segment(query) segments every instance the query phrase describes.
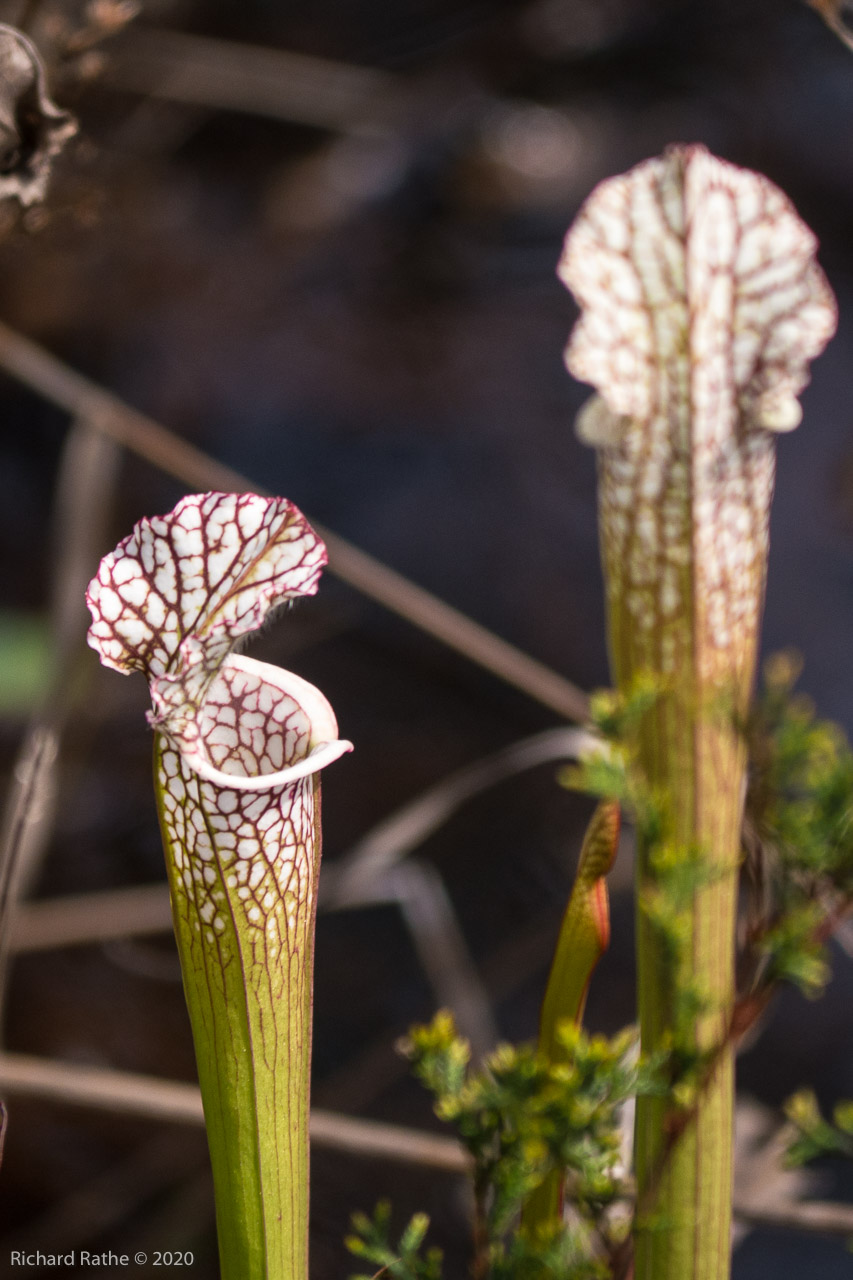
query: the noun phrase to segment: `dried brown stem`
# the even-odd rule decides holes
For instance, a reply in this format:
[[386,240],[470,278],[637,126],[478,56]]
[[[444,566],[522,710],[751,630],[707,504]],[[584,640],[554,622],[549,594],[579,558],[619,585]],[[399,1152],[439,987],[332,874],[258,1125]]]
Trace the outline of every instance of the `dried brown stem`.
[[[0,1054],[0,1084],[12,1095],[112,1111],[161,1121],[198,1125],[203,1123],[200,1095],[195,1085],[170,1081],[99,1068],[85,1067],[18,1054]],[[432,1168],[454,1174],[471,1173],[471,1159],[455,1139],[324,1111],[312,1112],[311,1135],[316,1144],[361,1157],[379,1158]],[[853,1234],[853,1205],[820,1201],[804,1202],[784,1200],[772,1208],[753,1205],[743,1196],[735,1204],[735,1215],[747,1222],[824,1234]],[[631,1263],[629,1256],[620,1270],[614,1270],[615,1280],[628,1280]]]
[[[588,696],[572,683],[392,569],[312,520],[313,527],[327,545],[330,571],[357,590],[565,718],[581,722],[588,718]],[[190,489],[265,493],[264,489],[187,442],[59,361],[44,349],[0,323],[0,367],[76,417],[82,418],[119,444],[186,484]]]

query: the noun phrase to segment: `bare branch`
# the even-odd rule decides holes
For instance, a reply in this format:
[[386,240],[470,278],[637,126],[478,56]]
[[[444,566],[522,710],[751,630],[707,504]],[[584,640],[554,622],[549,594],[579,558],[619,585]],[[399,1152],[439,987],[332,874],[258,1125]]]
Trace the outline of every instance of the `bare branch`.
[[160,933],[171,929],[172,923],[168,884],[160,883],[25,903],[18,907],[12,930],[10,950],[18,954]]
[[[349,585],[560,715],[579,722],[588,718],[588,696],[569,681],[368,554],[311,520],[312,526],[327,545],[330,570]],[[266,493],[264,489],[204,453],[73,370],[39,346],[0,323],[0,367],[76,417],[82,418],[124,447],[185,483],[190,489]]]
[[780,1202],[775,1206],[753,1206],[746,1200],[735,1201],[734,1212],[737,1218],[754,1226],[768,1226],[828,1235],[853,1236],[853,1204],[820,1201]]
[[85,588],[97,559],[97,551],[113,492],[119,451],[111,439],[92,429],[85,421],[75,421],[66,438],[54,502],[53,538],[55,549],[51,609],[53,657],[48,694],[28,730],[17,757],[12,783],[6,800],[0,832],[0,1002],[2,1006],[7,948],[16,904],[27,891],[38,870],[53,829],[54,803],[58,782],[58,758],[63,726],[74,694],[70,674],[83,639]]
[[375,117],[380,102],[400,92],[402,82],[394,75],[376,69],[288,51],[248,45],[169,30],[137,27],[111,51],[113,56],[104,70],[103,81],[113,88],[214,109],[257,114],[284,121],[347,132]]
[[[204,1124],[200,1092],[196,1085],[94,1067],[83,1067],[26,1055],[0,1053],[0,1083],[5,1091],[13,1094],[167,1121],[196,1125]],[[373,1156],[460,1173],[468,1172],[470,1164],[468,1156],[454,1139],[377,1122],[316,1110],[311,1115],[311,1139],[319,1145],[361,1156]]]
[[[204,1123],[199,1091],[195,1085],[92,1067],[83,1067],[24,1055],[5,1053],[0,1054],[0,1083],[10,1094],[130,1114],[163,1121],[200,1125]],[[454,1139],[425,1133],[400,1126],[361,1119],[326,1111],[313,1111],[311,1118],[311,1138],[317,1145],[363,1157],[374,1157],[460,1174],[471,1171],[470,1157]],[[774,1207],[752,1205],[743,1194],[736,1199],[735,1216],[750,1223],[823,1234],[853,1235],[853,1205],[836,1202],[780,1200]]]
[[427,839],[466,802],[487,789],[521,772],[551,761],[573,759],[594,747],[598,740],[588,731],[569,728],[556,728],[518,741],[449,775],[386,817],[374,827],[345,855],[326,871],[321,888],[321,902],[328,906],[344,906],[367,891],[376,876],[394,865]]

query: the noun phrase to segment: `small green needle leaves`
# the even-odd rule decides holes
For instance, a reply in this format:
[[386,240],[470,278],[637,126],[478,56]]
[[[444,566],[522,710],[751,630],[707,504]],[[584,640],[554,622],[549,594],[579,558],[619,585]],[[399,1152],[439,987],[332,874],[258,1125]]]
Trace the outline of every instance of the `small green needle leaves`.
[[370,1275],[351,1276],[349,1280],[375,1280],[379,1277],[386,1277],[390,1280],[442,1280],[441,1251],[432,1247],[422,1254],[422,1247],[429,1225],[429,1218],[424,1214],[413,1215],[396,1246],[392,1242],[390,1234],[391,1212],[389,1202],[383,1201],[376,1206],[372,1218],[363,1213],[353,1213],[352,1218],[352,1234],[346,1239],[346,1246],[353,1255],[379,1268]]
[[[603,1280],[608,1273],[602,1254],[611,1245],[611,1230],[619,1230],[607,1211],[625,1192],[621,1171],[619,1111],[626,1098],[659,1085],[645,1065],[638,1063],[633,1030],[609,1038],[588,1036],[568,1019],[555,1032],[559,1052],[551,1060],[531,1047],[500,1046],[476,1071],[468,1067],[469,1045],[458,1037],[451,1016],[443,1011],[427,1026],[413,1028],[403,1047],[421,1081],[434,1096],[436,1113],[452,1126],[473,1159],[476,1254],[470,1274],[480,1279]],[[565,1221],[558,1215],[524,1222],[521,1232],[516,1229],[519,1212],[537,1190],[569,1170],[575,1220]]]

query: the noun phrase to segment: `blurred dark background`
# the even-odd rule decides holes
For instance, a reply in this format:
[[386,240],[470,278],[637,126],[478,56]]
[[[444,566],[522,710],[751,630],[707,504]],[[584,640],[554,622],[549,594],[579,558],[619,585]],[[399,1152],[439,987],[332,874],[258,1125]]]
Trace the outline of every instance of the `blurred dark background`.
[[[47,202],[24,212],[0,206],[0,319],[190,441],[459,608],[587,690],[607,683],[592,455],[573,438],[572,417],[589,392],[566,376],[561,355],[576,310],[553,274],[565,230],[594,183],[679,141],[701,141],[727,160],[764,172],[787,192],[821,240],[821,260],[840,301],[840,332],[815,368],[801,429],[780,442],[764,649],[796,646],[806,658],[802,683],[823,713],[853,730],[853,413],[850,394],[853,276],[853,55],[800,0],[396,0],[318,0],[307,6],[276,0],[147,0],[125,30],[121,3],[4,2],[0,20],[23,24],[46,55],[55,99],[78,116],[81,128],[57,162]],[[462,766],[560,722],[559,717],[328,575],[317,597],[278,622],[253,651],[296,670],[325,690],[356,749],[324,779],[325,855],[329,868],[386,815]],[[217,1275],[202,1132],[14,1097],[0,1185],[0,1269],[12,1248],[192,1249],[197,1277]],[[416,852],[442,877],[502,1037],[529,1038],[589,804],[557,786],[554,763],[526,771],[467,803]],[[60,656],[76,694],[63,731],[55,812],[31,894],[46,899],[162,880],[142,679],[122,680],[79,648],[83,614]],[[195,1070],[173,945],[165,933],[19,955],[11,967],[5,1049],[191,1081]],[[436,1000],[397,907],[377,905],[318,918],[314,1102],[345,1112],[435,1129],[427,1098],[408,1079],[393,1043],[412,1021],[429,1017]],[[29,717],[46,693],[58,547],[55,499],[68,415],[0,373],[0,544],[4,568],[0,623],[0,750],[8,779]],[[391,1193],[399,1221],[424,1208],[447,1255],[447,1280],[466,1274],[466,1202],[454,1178],[317,1149],[312,1160],[312,1277],[331,1280],[352,1270],[342,1245],[350,1211]],[[826,1102],[853,1093],[853,962],[836,947],[836,977],[820,1004],[785,996],[741,1062],[741,1089],[772,1107],[805,1082]],[[761,1229],[736,1252],[735,1279],[850,1276],[853,1264],[843,1244]],[[125,452],[115,486],[91,494],[101,541],[88,572],[141,515],[169,510],[183,490],[175,479]],[[633,1018],[629,849],[615,879],[613,944],[591,991],[589,1025],[612,1032]],[[844,1195],[844,1171],[827,1167],[824,1191]]]

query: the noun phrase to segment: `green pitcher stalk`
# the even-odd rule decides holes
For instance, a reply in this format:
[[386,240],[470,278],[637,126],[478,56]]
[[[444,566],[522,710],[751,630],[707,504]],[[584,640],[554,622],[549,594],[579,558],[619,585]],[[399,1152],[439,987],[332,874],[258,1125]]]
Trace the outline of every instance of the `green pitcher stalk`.
[[[659,801],[661,828],[652,839],[640,823],[637,876],[638,1003],[643,1051],[652,1054],[683,1042],[713,1063],[694,1103],[644,1096],[638,1099],[635,1144],[638,1207],[635,1237],[635,1280],[723,1280],[729,1273],[733,1078],[729,1023],[734,1001],[733,959],[738,859],[745,778],[745,747],[738,729],[753,683],[765,581],[775,433],[795,428],[801,418],[797,396],[808,380],[808,361],[821,351],[836,325],[833,296],[814,259],[816,242],[783,194],[764,178],[719,161],[701,147],[678,147],[597,188],[568,234],[559,272],[583,312],[567,349],[568,369],[599,392],[578,415],[578,435],[598,449],[600,529],[614,682],[626,694],[640,677],[653,680],[660,693],[640,724],[636,753],[644,788]],[[661,841],[673,856],[697,860],[705,867],[692,894],[680,956],[676,961],[649,906],[659,888],[658,862]],[[697,1014],[684,1029],[684,996],[696,1001]]]
[[155,784],[187,1004],[191,1019],[213,1171],[222,1280],[307,1280],[308,1129],[314,922],[319,861],[319,770],[351,747],[338,739],[335,717],[322,693],[297,676],[231,651],[239,638],[259,628],[270,611],[295,596],[313,593],[326,558],[324,547],[295,507],[284,499],[214,493],[187,497],[167,516],[142,521],[102,564],[87,593],[93,621],[88,638],[105,664],[123,672],[142,670],[150,681],[153,709]]

